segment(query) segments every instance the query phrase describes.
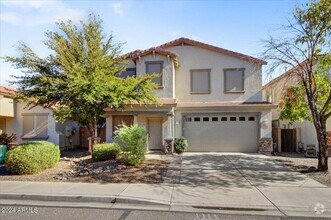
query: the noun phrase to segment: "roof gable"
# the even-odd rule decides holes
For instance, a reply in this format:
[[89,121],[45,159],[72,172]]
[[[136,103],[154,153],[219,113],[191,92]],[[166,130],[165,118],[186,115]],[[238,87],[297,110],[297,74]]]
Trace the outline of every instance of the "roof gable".
[[182,38],[177,39],[161,45],[155,48],[166,49],[175,46],[186,46],[184,45],[194,46],[202,48],[216,52],[224,54],[238,58],[244,60],[251,62],[258,63],[264,65],[268,64],[267,63],[266,61],[259,59],[243,54],[232,51],[222,48],[211,45],[197,41],[182,37]]

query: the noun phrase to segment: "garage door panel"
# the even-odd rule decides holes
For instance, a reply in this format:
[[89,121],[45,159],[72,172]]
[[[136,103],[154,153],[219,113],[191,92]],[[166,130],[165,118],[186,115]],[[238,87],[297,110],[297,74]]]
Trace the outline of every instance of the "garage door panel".
[[[197,115],[192,116],[188,115],[184,117],[183,136],[188,139],[189,151],[201,151],[232,152],[257,152],[257,117],[250,115],[205,115],[201,116]],[[235,117],[236,121],[230,121],[230,117]],[[249,117],[254,117],[254,121],[248,121]],[[221,118],[226,119],[228,121],[221,121]],[[239,121],[239,116],[243,121]],[[198,117],[201,121],[196,121]],[[213,117],[215,121],[212,120]]]

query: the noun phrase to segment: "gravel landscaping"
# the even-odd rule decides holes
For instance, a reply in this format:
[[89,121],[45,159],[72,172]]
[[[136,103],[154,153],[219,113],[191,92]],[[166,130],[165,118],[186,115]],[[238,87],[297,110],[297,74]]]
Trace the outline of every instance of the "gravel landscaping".
[[329,171],[327,172],[316,172],[317,162],[317,158],[305,158],[303,154],[295,153],[279,153],[279,155],[275,156],[270,156],[277,161],[281,162],[285,165],[296,171],[303,173],[309,177],[323,184],[331,187],[331,158],[328,159],[328,163]]
[[62,151],[60,162],[55,167],[33,175],[13,175],[7,174],[4,165],[0,165],[0,181],[8,180],[15,181],[27,181],[56,182],[62,181],[69,182],[82,182],[105,183],[162,183],[169,165],[169,161],[154,159],[147,159],[138,167],[124,165],[115,160],[111,160],[99,162],[93,162],[91,156],[89,153],[81,151]]

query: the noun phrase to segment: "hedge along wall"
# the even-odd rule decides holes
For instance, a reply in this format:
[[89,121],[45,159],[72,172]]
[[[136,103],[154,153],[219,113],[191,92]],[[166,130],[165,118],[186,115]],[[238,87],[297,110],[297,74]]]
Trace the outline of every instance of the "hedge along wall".
[[55,166],[58,162],[60,158],[60,148],[53,143],[45,141],[35,141],[33,142],[29,142],[18,145],[17,147],[7,152],[5,162],[7,172],[20,175],[27,174],[34,174]]

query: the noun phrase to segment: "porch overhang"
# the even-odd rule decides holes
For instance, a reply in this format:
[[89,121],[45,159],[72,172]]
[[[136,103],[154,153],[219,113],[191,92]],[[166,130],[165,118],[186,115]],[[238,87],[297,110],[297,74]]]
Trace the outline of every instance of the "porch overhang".
[[107,112],[103,115],[101,116],[106,117],[107,117],[115,115],[140,115],[142,114],[147,115],[161,115],[172,116],[174,115],[174,111],[172,110],[167,111],[167,110],[148,110],[144,111],[117,111]]
[[152,104],[141,104],[135,103],[129,104],[125,106],[124,110],[112,110],[114,109],[108,107],[104,109],[105,111],[104,117],[107,117],[111,115],[128,115],[149,114],[169,115],[168,116],[174,115],[174,109],[177,105],[177,99],[161,99],[159,104],[158,105]]

